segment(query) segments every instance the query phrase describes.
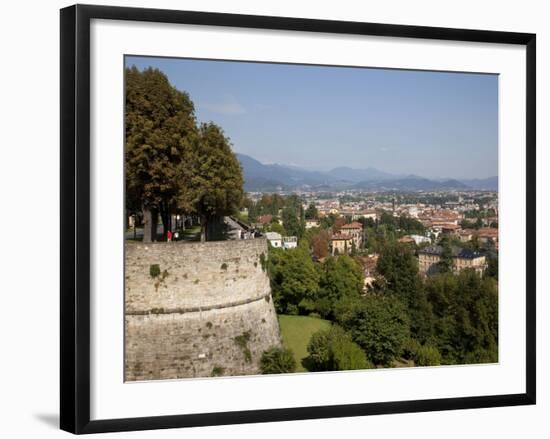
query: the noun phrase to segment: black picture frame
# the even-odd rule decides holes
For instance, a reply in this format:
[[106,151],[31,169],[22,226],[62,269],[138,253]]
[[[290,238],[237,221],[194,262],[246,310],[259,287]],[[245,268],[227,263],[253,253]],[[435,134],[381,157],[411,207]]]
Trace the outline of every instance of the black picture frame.
[[[536,121],[536,34],[352,22],[199,12],[118,7],[76,5],[61,9],[61,61],[60,65],[61,105],[60,119],[61,141],[61,202],[60,343],[60,427],[75,434],[229,424],[299,420],[332,417],[342,417],[535,404],[536,398],[536,290]],[[527,241],[526,256],[526,392],[515,394],[390,402],[209,413],[117,419],[90,420],[90,155],[90,23],[92,19],[121,20],[315,32],[494,43],[521,45],[526,46],[526,189],[526,237]]]

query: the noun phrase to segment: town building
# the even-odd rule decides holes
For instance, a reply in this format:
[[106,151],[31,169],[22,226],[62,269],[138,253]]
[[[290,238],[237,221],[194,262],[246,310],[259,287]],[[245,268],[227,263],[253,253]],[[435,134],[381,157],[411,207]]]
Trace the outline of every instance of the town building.
[[[473,269],[481,276],[487,267],[486,257],[479,252],[452,246],[451,251],[453,266],[453,272],[456,273],[464,269]],[[434,245],[418,251],[419,267],[420,273],[426,275],[437,273],[439,270],[439,265],[443,252],[443,247],[439,245]]]
[[413,235],[407,235],[414,240],[416,245],[418,245],[426,243],[431,243],[431,239],[429,237],[415,234],[411,234]]
[[316,219],[306,219],[305,222],[305,228],[308,229],[319,227],[319,221]]
[[334,257],[334,255],[341,255],[350,253],[352,249],[353,243],[353,237],[350,235],[342,233],[332,235],[331,240],[331,253]]
[[273,215],[269,214],[265,214],[258,217],[257,222],[262,225],[270,224],[273,218]]
[[356,220],[362,218],[368,219],[369,218],[375,220],[375,222],[378,217],[377,212],[373,210],[366,209],[361,211],[354,212],[352,216],[352,220]]
[[297,247],[298,242],[298,238],[295,236],[286,236],[282,238],[282,246],[285,250],[288,249],[292,249]]
[[346,234],[351,236],[355,245],[357,249],[361,247],[363,240],[363,226],[361,223],[353,221],[352,223],[343,225],[340,229],[343,234]]
[[420,235],[412,234],[413,235],[409,235],[403,236],[404,237],[398,239],[398,242],[403,243],[407,243],[419,245],[425,243],[431,243],[431,239],[428,237]]
[[472,241],[473,238],[475,234],[475,230],[469,229],[458,230],[458,238],[459,238],[461,242],[467,242]]
[[281,248],[282,246],[282,235],[276,232],[267,232],[265,235],[268,241],[273,247],[277,248]]
[[479,243],[485,245],[491,245],[489,244],[498,245],[498,228],[481,228],[477,231],[477,235]]

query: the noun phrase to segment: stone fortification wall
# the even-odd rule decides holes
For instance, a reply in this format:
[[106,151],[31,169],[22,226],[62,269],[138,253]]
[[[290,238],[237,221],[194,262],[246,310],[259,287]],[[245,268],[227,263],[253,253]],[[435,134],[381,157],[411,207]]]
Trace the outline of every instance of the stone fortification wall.
[[267,254],[267,245],[265,239],[246,240],[199,243],[158,243],[148,244],[127,242],[125,258],[125,377],[127,381],[227,375],[241,375],[259,373],[258,363],[263,351],[271,347],[280,345],[279,327],[271,297],[269,279],[263,268],[263,261]]

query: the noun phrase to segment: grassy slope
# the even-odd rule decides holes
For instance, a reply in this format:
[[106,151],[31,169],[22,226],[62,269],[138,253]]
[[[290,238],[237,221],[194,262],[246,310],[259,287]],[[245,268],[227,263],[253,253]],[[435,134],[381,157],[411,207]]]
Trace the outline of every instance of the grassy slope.
[[288,348],[293,351],[297,366],[296,372],[301,372],[306,371],[301,364],[301,360],[307,356],[307,345],[312,334],[320,330],[327,329],[332,325],[329,321],[318,318],[305,316],[279,315],[279,323],[284,345]]

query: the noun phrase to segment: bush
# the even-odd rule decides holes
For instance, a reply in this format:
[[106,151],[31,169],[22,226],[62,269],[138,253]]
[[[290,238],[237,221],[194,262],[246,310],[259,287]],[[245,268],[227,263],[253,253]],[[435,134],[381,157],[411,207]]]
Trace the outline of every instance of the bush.
[[158,277],[161,273],[159,264],[152,264],[151,266],[150,264],[150,268],[149,272],[151,277],[154,278]]
[[308,345],[308,351],[309,355],[304,361],[304,366],[311,371],[336,371],[347,370],[368,369],[373,367],[362,350],[341,327],[334,326],[329,329],[320,331],[313,334]]
[[418,350],[421,346],[421,345],[416,339],[410,338],[404,343],[402,357],[408,360],[414,360],[416,357]]
[[296,368],[296,363],[292,352],[288,349],[275,347],[263,352],[260,362],[260,367],[263,374],[293,373]]
[[223,376],[225,370],[226,369],[220,366],[214,366],[212,370],[211,375],[212,377]]
[[441,355],[437,348],[433,346],[429,345],[423,345],[418,347],[415,358],[415,364],[418,366],[435,366],[441,364]]

